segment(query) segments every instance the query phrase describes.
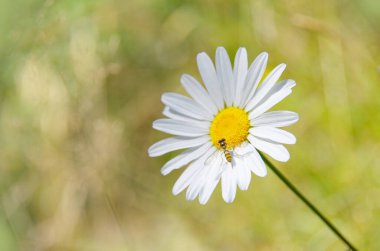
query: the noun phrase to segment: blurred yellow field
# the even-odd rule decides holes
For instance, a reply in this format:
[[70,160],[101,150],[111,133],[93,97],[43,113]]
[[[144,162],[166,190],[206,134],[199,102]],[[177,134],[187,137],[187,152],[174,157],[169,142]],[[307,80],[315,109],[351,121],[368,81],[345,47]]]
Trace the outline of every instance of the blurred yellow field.
[[346,250],[346,246],[269,170],[265,178],[253,177],[248,191],[238,191],[234,203],[228,205],[223,201],[219,185],[205,207],[196,201],[187,201],[184,193],[173,197],[171,189],[183,170],[177,170],[163,178],[160,168],[179,152],[170,153],[158,158],[150,158],[147,153],[149,146],[168,136],[152,129],[152,121],[163,117],[161,95],[165,92],[186,93],[180,84],[181,74],[188,73],[201,80],[196,63],[197,54],[204,51],[213,58],[217,47],[224,46],[232,60],[239,47],[247,47],[249,63],[262,51],[268,51],[270,69],[283,62],[288,65],[281,79],[293,79],[298,83],[289,97],[276,106],[277,110],[296,111],[300,117],[299,122],[287,129],[297,137],[297,143],[288,147],[291,158],[287,163],[272,161],[360,250],[380,250],[380,234],[380,128],[380,2],[375,0],[353,1],[336,0],[307,1],[297,0],[283,1],[245,0],[241,1],[117,0],[76,1],[35,0],[31,1],[0,1],[0,250],[73,250],[89,251],[112,250],[198,250],[202,251],[217,250]]

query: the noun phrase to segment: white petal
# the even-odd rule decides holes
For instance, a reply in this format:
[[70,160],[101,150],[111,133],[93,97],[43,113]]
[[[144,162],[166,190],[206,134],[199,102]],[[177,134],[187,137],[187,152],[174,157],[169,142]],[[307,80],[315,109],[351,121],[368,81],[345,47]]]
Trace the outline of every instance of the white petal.
[[296,142],[296,137],[292,134],[284,130],[273,127],[267,126],[261,126],[259,127],[252,127],[249,131],[251,134],[260,138],[282,144],[295,144]]
[[211,114],[215,115],[218,111],[218,109],[207,92],[196,79],[189,75],[185,74],[181,77],[181,82],[183,86],[188,93],[194,100],[195,101],[205,109],[208,110]]
[[164,93],[161,98],[162,102],[166,105],[171,109],[186,116],[188,116],[196,119],[205,120],[212,120],[213,118],[212,114],[203,108],[199,105],[193,100],[185,96],[175,93]]
[[202,157],[197,159],[198,160],[193,161],[181,175],[174,185],[172,191],[173,194],[176,195],[180,193],[197,178],[197,173],[204,168],[204,160],[209,156],[216,150],[212,148],[210,148],[210,149],[206,151]]
[[256,58],[249,68],[245,81],[243,89],[244,91],[242,100],[240,108],[241,107],[245,107],[247,103],[251,100],[255,93],[258,85],[265,71],[267,65],[268,55],[265,51],[258,56]]
[[163,175],[167,175],[167,174],[176,169],[178,169],[186,165],[192,161],[199,158],[204,156],[211,148],[212,150],[212,144],[213,143],[209,142],[199,147],[194,147],[180,154],[174,158],[170,160],[162,167],[161,172]]
[[203,205],[207,203],[212,194],[219,182],[219,179],[214,179],[216,180],[211,180],[207,181],[207,182],[200,194],[199,199],[200,204],[204,204]]
[[267,170],[264,162],[259,154],[252,144],[245,142],[241,145],[242,146],[236,150],[240,151],[237,153],[244,156],[243,161],[244,159],[245,165],[248,168],[259,177],[263,177],[267,175]]
[[207,135],[199,137],[193,138],[179,136],[165,139],[158,142],[154,144],[148,149],[148,153],[150,157],[154,157],[158,156],[174,151],[187,148],[198,146],[210,141],[210,137]]
[[257,103],[255,107],[249,108],[247,105],[246,110],[250,109],[254,109],[250,112],[250,119],[251,119],[260,115],[266,111],[267,110],[271,108],[291,93],[291,89],[296,85],[295,81],[293,80],[288,79],[280,82],[279,83],[274,85],[273,87],[263,99],[258,103]]
[[169,118],[176,120],[185,121],[191,121],[189,122],[198,121],[193,118],[189,117],[174,111],[169,108],[170,107],[165,106],[164,110],[163,110],[162,114],[168,117]]
[[286,162],[290,159],[290,155],[286,148],[282,145],[269,142],[260,139],[252,135],[248,135],[248,139],[254,147],[267,154],[273,158],[277,160],[282,162]]
[[233,170],[231,165],[226,163],[226,165],[228,165],[222,175],[222,183],[221,181],[222,187],[222,196],[226,203],[231,203],[234,201],[236,194],[237,179],[236,174]]
[[251,171],[255,174],[260,177],[265,177],[267,174],[267,170],[264,162],[256,150],[256,152],[254,153],[249,155],[245,160],[247,167],[249,167]]
[[227,106],[231,106],[235,95],[233,81],[233,74],[231,62],[226,50],[222,47],[218,47],[216,51],[216,70],[218,78],[222,85],[223,96]]
[[204,167],[198,172],[194,178],[193,182],[191,182],[187,190],[186,195],[186,199],[189,200],[193,200],[198,196],[202,189],[205,182],[206,177],[209,170]]
[[290,79],[286,79],[286,80],[281,81],[273,86],[272,88],[267,95],[267,96],[274,95],[272,94],[276,93],[281,90],[288,89],[292,89],[295,85],[296,87],[296,82],[294,80]]
[[236,165],[235,163],[234,167],[233,167],[236,173],[237,177],[237,183],[240,189],[243,190],[247,190],[249,186],[251,179],[251,173],[249,169],[247,167],[245,163],[244,159],[236,158],[235,161]]
[[252,120],[251,121],[251,125],[254,126],[266,126],[279,127],[283,127],[291,125],[295,123],[299,120],[299,117],[297,113],[289,111],[273,111],[271,112],[265,113]]
[[269,74],[264,80],[263,82],[257,90],[255,94],[252,99],[248,100],[247,106],[246,106],[245,110],[248,111],[250,110],[258,104],[268,93],[279,79],[283,71],[285,70],[286,66],[285,64],[281,64],[276,67],[276,68],[272,70]]
[[[193,182],[191,182],[187,190],[186,197],[189,200],[194,200],[197,196],[201,194],[204,189],[210,189],[213,187],[206,187],[210,181],[217,184],[220,177],[217,177],[218,173],[221,173],[221,164],[220,166],[221,161],[220,160],[216,160],[210,165],[206,165],[197,173],[195,178],[194,178]],[[216,152],[218,151],[215,147],[214,150]],[[200,197],[198,201],[201,201]],[[214,184],[209,184],[212,185]]]
[[170,119],[159,119],[155,121],[154,121],[152,127],[157,130],[171,134],[181,136],[195,137],[209,134],[209,128],[210,124],[209,122],[191,121],[181,121]]
[[214,190],[219,182],[221,170],[221,161],[216,159],[211,165],[207,166],[210,170],[208,173],[204,186],[199,196],[199,201],[202,205],[206,204]]
[[246,141],[242,143],[241,142],[240,146],[235,147],[234,151],[233,152],[234,154],[235,152],[237,156],[243,156],[247,154],[248,153],[252,152],[252,148],[254,149],[251,144],[250,144]]
[[172,191],[173,195],[177,195],[180,193],[194,181],[197,176],[196,175],[201,171],[204,166],[203,165],[200,161],[195,161],[191,163],[181,175],[175,183],[172,189]]
[[215,151],[214,154],[212,154],[207,160],[206,158],[205,165],[210,165],[214,162],[219,158],[222,158],[223,153],[220,151]]
[[223,96],[221,86],[217,78],[216,72],[212,61],[206,53],[202,52],[197,55],[197,60],[198,68],[202,78],[204,84],[215,104],[221,110],[224,106]]
[[290,89],[286,89],[288,90],[283,90],[271,96],[262,103],[260,104],[250,112],[249,113],[249,118],[250,120],[255,118],[259,116],[268,110],[281,101],[286,97],[292,93],[292,90]]
[[245,81],[247,74],[248,69],[248,65],[247,50],[244,48],[239,48],[239,49],[236,54],[234,64],[234,71],[233,71],[235,87],[235,91],[234,106],[240,106],[242,100],[244,89],[243,91]]

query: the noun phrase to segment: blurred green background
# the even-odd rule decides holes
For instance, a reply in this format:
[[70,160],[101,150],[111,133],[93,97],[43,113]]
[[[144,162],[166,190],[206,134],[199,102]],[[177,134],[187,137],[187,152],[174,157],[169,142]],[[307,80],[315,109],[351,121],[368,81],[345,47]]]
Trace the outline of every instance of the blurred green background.
[[235,204],[224,204],[219,187],[206,206],[186,201],[184,194],[174,197],[170,192],[182,169],[162,178],[159,171],[162,165],[176,153],[153,159],[147,157],[146,149],[154,142],[167,136],[150,128],[152,121],[162,116],[161,93],[168,91],[184,92],[179,83],[180,74],[189,73],[199,78],[195,59],[198,52],[205,51],[213,58],[217,46],[225,46],[232,58],[239,47],[247,47],[250,61],[261,51],[269,51],[269,67],[285,62],[288,66],[283,78],[294,78],[298,84],[291,96],[275,108],[299,112],[301,120],[288,129],[298,137],[297,144],[289,147],[292,159],[286,164],[275,163],[342,231],[360,250],[380,250],[380,97],[380,2],[375,0],[333,0],[305,1],[301,0],[261,1],[164,0],[58,1],[50,0],[12,1],[0,0],[0,250],[112,250],[345,250],[344,246],[278,179],[270,170],[266,178],[253,177],[249,191],[238,192]]

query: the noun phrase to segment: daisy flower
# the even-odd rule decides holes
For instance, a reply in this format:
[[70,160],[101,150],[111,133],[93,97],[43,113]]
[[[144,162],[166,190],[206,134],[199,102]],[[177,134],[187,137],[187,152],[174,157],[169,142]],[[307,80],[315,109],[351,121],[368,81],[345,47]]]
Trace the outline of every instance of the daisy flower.
[[216,49],[215,68],[212,61],[206,53],[202,52],[197,55],[197,63],[204,86],[192,76],[186,74],[181,77],[182,85],[190,97],[175,93],[164,93],[161,98],[165,106],[163,113],[167,118],[155,120],[152,128],[175,136],[160,141],[151,146],[148,151],[149,156],[154,157],[182,149],[187,149],[166,163],[160,171],[164,176],[176,169],[187,166],[175,184],[172,191],[175,196],[187,188],[186,197],[190,201],[198,197],[201,204],[206,204],[221,179],[222,198],[229,204],[235,200],[237,186],[242,190],[247,190],[251,180],[251,172],[260,177],[266,176],[267,170],[264,162],[259,154],[258,150],[270,156],[277,161],[286,162],[290,157],[289,153],[283,144],[294,144],[296,140],[295,136],[290,133],[278,128],[290,125],[298,121],[298,114],[290,111],[268,111],[292,92],[292,88],[296,85],[295,80],[288,80],[278,81],[286,66],[282,63],[276,67],[261,81],[267,65],[268,53],[262,52],[248,68],[247,50],[241,47],[236,54],[233,67],[226,51],[222,46]]

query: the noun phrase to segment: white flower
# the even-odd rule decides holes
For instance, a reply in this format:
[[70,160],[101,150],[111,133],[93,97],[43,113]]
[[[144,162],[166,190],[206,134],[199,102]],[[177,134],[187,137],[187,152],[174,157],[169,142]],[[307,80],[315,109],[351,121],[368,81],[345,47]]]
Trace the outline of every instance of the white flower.
[[187,188],[186,199],[193,200],[198,196],[200,204],[206,204],[221,178],[222,198],[228,203],[234,202],[237,186],[242,190],[247,190],[249,186],[252,172],[258,176],[263,177],[267,174],[266,166],[257,150],[264,152],[276,160],[284,162],[288,161],[290,157],[289,153],[283,144],[293,144],[297,141],[293,134],[278,128],[290,125],[298,121],[298,114],[288,111],[267,111],[291,93],[293,88],[296,84],[294,80],[284,80],[276,83],[287,65],[281,64],[272,70],[261,83],[269,55],[265,52],[261,53],[248,68],[247,50],[241,47],[236,54],[233,69],[227,52],[222,46],[216,49],[216,69],[206,53],[202,52],[197,57],[198,66],[205,88],[193,77],[185,74],[181,78],[181,83],[191,98],[175,93],[164,93],[161,100],[165,105],[163,114],[169,118],[154,120],[152,128],[176,136],[159,141],[148,149],[149,156],[153,157],[181,149],[188,149],[166,163],[161,170],[161,174],[166,175],[176,169],[187,166],[186,170],[182,174],[173,187],[173,194],[176,195]]

